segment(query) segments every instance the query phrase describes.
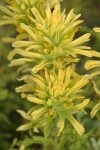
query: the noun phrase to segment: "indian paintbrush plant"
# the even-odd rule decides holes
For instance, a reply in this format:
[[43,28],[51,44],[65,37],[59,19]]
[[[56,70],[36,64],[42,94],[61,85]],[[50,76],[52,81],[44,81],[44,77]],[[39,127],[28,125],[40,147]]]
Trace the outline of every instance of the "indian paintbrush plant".
[[[100,59],[100,53],[93,50],[88,45],[84,44],[90,40],[90,33],[87,33],[77,38],[76,39],[76,34],[80,28],[80,24],[84,21],[79,19],[81,14],[76,15],[73,8],[66,16],[65,10],[61,11],[61,5],[59,0],[14,0],[6,0],[8,6],[0,6],[1,11],[5,14],[0,22],[0,26],[5,25],[12,24],[17,32],[17,36],[14,38],[10,37],[3,40],[6,42],[11,42],[14,49],[9,53],[8,58],[10,62],[9,66],[18,68],[17,72],[18,74],[18,80],[24,82],[24,84],[16,88],[16,92],[21,93],[21,97],[33,103],[33,107],[26,113],[21,110],[17,110],[28,122],[28,123],[17,128],[17,131],[24,131],[33,128],[33,132],[42,130],[41,131],[44,137],[49,137],[56,138],[63,137],[67,128],[73,131],[73,127],[79,136],[83,135],[85,131],[83,123],[77,120],[77,113],[82,112],[85,116],[87,113],[85,107],[91,103],[91,99],[86,97],[84,94],[84,90],[86,86],[92,81],[95,92],[100,96],[100,92],[93,78],[95,76],[100,75],[100,70],[93,73],[79,74],[77,70],[77,65],[82,57],[80,57],[81,55],[89,58],[83,67],[87,70],[89,70],[96,67],[100,67],[100,60],[94,60],[94,57]],[[100,108],[100,103],[98,98],[98,102],[95,106],[91,111],[90,116],[94,117],[97,112]],[[94,28],[94,31],[100,32],[100,28]]]

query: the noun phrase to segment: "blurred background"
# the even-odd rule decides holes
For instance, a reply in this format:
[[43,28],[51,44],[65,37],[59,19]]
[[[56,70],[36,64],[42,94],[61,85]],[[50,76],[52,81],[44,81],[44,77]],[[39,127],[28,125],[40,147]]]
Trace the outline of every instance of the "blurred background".
[[[23,141],[24,138],[26,133],[22,133],[16,132],[16,128],[24,122],[23,118],[15,111],[18,109],[28,110],[29,109],[31,104],[26,101],[21,99],[19,95],[15,91],[15,87],[17,87],[19,83],[18,83],[16,79],[17,75],[16,74],[16,70],[13,69],[8,67],[9,61],[8,63],[7,56],[9,52],[10,52],[12,48],[10,44],[6,44],[2,42],[2,38],[8,36],[14,36],[15,34],[12,26],[3,26],[5,27],[0,27],[0,150],[8,150],[14,138],[18,139]],[[94,27],[100,26],[100,0],[63,0],[62,4],[61,2],[62,10],[66,7],[66,12],[67,14],[70,10],[70,9],[74,8],[76,14],[80,13],[82,14],[81,19],[85,20],[84,21],[82,25],[82,27],[79,32],[76,36],[78,36],[88,32],[92,34],[91,40],[88,44],[95,50],[100,52],[100,34],[94,33],[92,29]],[[83,148],[83,150],[85,150],[86,146],[88,146],[88,150],[99,150],[100,148],[100,118],[99,113],[94,119],[90,119],[89,115],[86,116],[85,120],[85,124],[86,130],[87,132],[91,130],[93,134],[89,134],[86,139],[85,137],[85,142]],[[93,91],[91,83],[90,84],[86,89],[85,93],[87,97],[91,97],[91,99],[93,99],[97,96],[93,92]],[[77,67],[78,67],[79,73],[85,73],[85,71],[82,66],[86,60],[83,56],[80,62]],[[97,86],[100,87],[100,77],[98,77],[94,79],[97,83]],[[0,5],[4,5],[5,1],[6,0],[0,0]],[[2,14],[0,11],[0,19],[2,18]],[[25,149],[27,149],[31,150],[32,149],[28,147]],[[78,147],[77,150],[81,150]]]

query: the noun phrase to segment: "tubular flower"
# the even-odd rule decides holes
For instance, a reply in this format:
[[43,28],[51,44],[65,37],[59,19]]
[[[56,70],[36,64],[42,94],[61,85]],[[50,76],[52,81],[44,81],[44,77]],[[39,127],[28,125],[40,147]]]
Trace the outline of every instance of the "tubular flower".
[[[32,118],[32,120],[38,120],[39,118],[49,116],[56,119],[56,122],[58,130],[58,135],[63,131],[66,118],[70,122],[78,133],[80,135],[82,135],[84,133],[84,129],[82,125],[74,118],[73,114],[77,113],[78,111],[82,109],[89,103],[89,99],[87,99],[83,96],[82,95],[82,89],[89,81],[87,76],[81,76],[74,72],[74,70],[72,67],[68,67],[64,70],[60,69],[53,69],[49,71],[48,72],[46,68],[42,75],[34,74],[35,75],[30,77],[30,82],[20,87],[16,88],[17,93],[18,92],[21,92],[22,98],[27,98],[27,100],[33,103],[34,103],[34,105],[33,109],[29,110],[28,115],[29,113]],[[31,90],[29,93],[29,83],[30,85]],[[35,83],[35,87],[34,89],[34,85]],[[46,124],[47,125],[48,121]]]
[[[3,18],[0,22],[0,26],[11,24],[15,26],[17,31],[20,35],[20,37],[18,34],[17,39],[23,39],[27,37],[27,33],[26,35],[25,32],[20,26],[20,23],[23,22],[26,24],[30,24],[31,23],[29,17],[28,19],[28,15],[33,16],[32,11],[31,13],[31,8],[36,7],[38,11],[39,11],[42,16],[42,17],[46,17],[45,16],[44,10],[46,6],[49,2],[51,10],[59,0],[50,0],[52,1],[44,0],[5,0],[8,5],[6,6],[8,7],[2,6],[0,6],[0,10],[5,14],[3,17]],[[5,42],[10,41],[12,42],[14,39],[9,38],[5,38],[4,40]],[[34,28],[34,25],[33,26]]]
[[[73,38],[75,34],[79,28],[79,24],[83,22],[82,20],[76,20],[80,17],[80,13],[79,15],[75,15],[72,9],[66,17],[65,12],[64,10],[61,14],[60,6],[59,2],[54,8],[54,12],[51,12],[50,5],[48,4],[45,11],[45,18],[43,18],[38,10],[34,7],[31,10],[35,18],[35,19],[30,16],[29,17],[31,21],[35,24],[36,28],[33,28],[31,25],[29,26],[23,23],[21,23],[21,27],[28,33],[30,37],[29,41],[24,41],[20,40],[13,43],[14,50],[9,54],[8,59],[11,60],[10,66],[20,66],[24,65],[26,67],[24,69],[29,66],[30,70],[31,68],[33,73],[35,73],[43,68],[48,66],[49,67],[53,65],[57,67],[58,68],[62,68],[68,64],[69,63],[74,62],[78,62],[79,60],[77,55],[83,55],[88,57],[97,56],[98,58],[98,53],[91,50],[90,52],[90,47],[85,46],[81,46],[86,42],[89,41],[90,34],[88,33],[76,39]],[[18,54],[20,58],[16,59],[13,59],[16,54]]]

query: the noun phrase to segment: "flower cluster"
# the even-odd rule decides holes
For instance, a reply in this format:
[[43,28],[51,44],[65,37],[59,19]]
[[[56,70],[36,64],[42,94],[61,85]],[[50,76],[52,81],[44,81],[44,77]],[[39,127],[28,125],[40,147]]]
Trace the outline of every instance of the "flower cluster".
[[[56,125],[58,129],[58,135],[63,131],[67,120],[71,123],[80,136],[85,132],[83,127],[75,118],[74,114],[80,110],[84,110],[84,107],[89,103],[89,99],[84,96],[83,91],[84,86],[88,84],[89,80],[94,76],[100,73],[100,72],[93,73],[92,75],[80,75],[76,72],[76,68],[75,64],[80,60],[80,55],[92,58],[92,57],[96,57],[100,58],[100,53],[93,50],[89,47],[84,45],[85,42],[89,41],[90,33],[85,34],[75,40],[75,34],[80,29],[80,25],[83,21],[78,18],[82,15],[75,15],[73,8],[66,16],[65,11],[61,12],[59,0],[24,0],[16,0],[14,1],[6,0],[8,4],[8,7],[0,7],[1,10],[7,15],[3,17],[4,20],[0,21],[1,25],[9,24],[13,24],[18,32],[18,35],[12,45],[15,48],[9,53],[8,58],[11,62],[10,61],[10,66],[18,66],[18,70],[25,74],[20,80],[24,80],[25,84],[17,88],[16,87],[16,91],[21,93],[22,98],[26,98],[28,101],[33,102],[33,108],[30,109],[28,113],[29,117],[29,120],[37,121],[41,118],[47,118],[45,117],[53,118]],[[100,66],[100,61],[89,60],[86,63],[84,68],[88,70],[95,67]],[[100,104],[95,107],[91,113],[92,118],[99,109]],[[94,81],[94,88],[98,92]],[[29,128],[33,124],[29,124]],[[48,125],[49,121],[48,122],[44,125]]]
[[[84,129],[80,123],[75,119],[73,115],[83,108],[89,103],[89,99],[86,99],[82,94],[82,89],[89,81],[89,80],[88,76],[82,76],[82,77],[76,73],[75,72],[73,68],[74,67],[68,67],[64,70],[60,69],[56,70],[54,69],[50,71],[45,70],[42,76],[35,74],[27,80],[29,80],[27,83],[27,84],[17,88],[16,89],[17,92],[21,92],[22,98],[28,98],[26,99],[33,103],[34,109],[34,110],[29,111],[29,113],[32,118],[32,120],[37,120],[44,115],[44,116],[48,116],[49,115],[51,117],[56,118],[57,122],[58,131],[58,135],[61,133],[64,128],[64,125],[65,119],[68,119],[70,122],[74,127],[80,136],[81,135],[84,133]],[[34,85],[35,83],[35,87],[34,89]],[[47,121],[46,126],[48,123]]]
[[[62,69],[66,68],[66,64],[67,65],[74,62],[74,63],[79,61],[78,55],[83,55],[89,57],[95,56],[100,57],[100,54],[92,50],[90,50],[91,48],[87,46],[83,46],[83,43],[89,41],[90,34],[88,33],[76,39],[73,38],[75,34],[79,28],[79,24],[83,22],[82,20],[78,20],[79,16],[80,18],[80,13],[79,15],[75,15],[73,10],[72,9],[66,17],[65,12],[65,11],[61,12],[60,6],[59,2],[54,8],[54,9],[53,13],[50,8],[50,5],[48,4],[45,11],[45,18],[43,18],[38,10],[34,7],[31,10],[33,14],[35,17],[35,19],[30,16],[29,17],[31,21],[35,24],[35,28],[34,29],[31,25],[27,25],[23,23],[21,23],[21,27],[27,32],[30,38],[28,41],[23,40],[17,41],[14,42],[12,46],[14,47],[14,50],[9,54],[8,59],[11,60],[10,66],[21,66],[19,70],[25,71],[28,66],[32,72],[32,73],[36,73],[40,70],[45,67],[52,68],[50,67],[55,66],[58,68],[62,68]],[[18,59],[13,59],[16,54],[20,56],[18,57],[16,58]]]

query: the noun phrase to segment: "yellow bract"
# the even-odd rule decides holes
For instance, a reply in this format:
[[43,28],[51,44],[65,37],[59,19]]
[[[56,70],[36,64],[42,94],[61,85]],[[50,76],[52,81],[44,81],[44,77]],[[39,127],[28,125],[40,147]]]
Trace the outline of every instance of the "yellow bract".
[[97,112],[98,111],[100,110],[100,100],[99,103],[95,105],[95,106],[91,112],[91,117],[93,118]]
[[92,60],[90,60],[86,62],[85,65],[85,69],[87,70],[91,69],[95,67],[100,67],[100,61]]
[[[100,99],[99,101],[92,110],[91,113],[91,114],[92,119],[95,115],[100,109]],[[93,85],[94,89],[98,96],[99,95],[100,97],[100,91],[97,86],[95,82],[93,80]]]

